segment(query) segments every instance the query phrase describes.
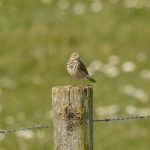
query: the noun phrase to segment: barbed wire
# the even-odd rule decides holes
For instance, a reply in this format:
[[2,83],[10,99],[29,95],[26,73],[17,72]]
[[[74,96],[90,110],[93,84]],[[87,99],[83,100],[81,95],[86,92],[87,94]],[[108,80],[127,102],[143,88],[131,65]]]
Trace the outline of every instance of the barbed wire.
[[[149,119],[150,117],[150,115],[144,116],[145,115],[141,116],[130,116],[120,117],[110,118],[96,119],[93,120],[93,123],[100,122],[105,122],[118,121],[133,120],[138,120]],[[0,130],[0,134],[12,133],[15,132],[20,131],[31,130],[42,129],[51,128],[54,126],[50,124],[44,125],[40,124],[36,124],[30,127],[22,128],[21,128],[6,130]]]
[[131,116],[119,117],[111,118],[97,119],[92,121],[95,122],[106,122],[115,121],[119,121],[132,120],[137,120],[146,119],[150,118],[150,115],[146,116]]
[[6,130],[0,130],[0,134],[9,133],[20,131],[30,130],[41,129],[49,128],[53,127],[53,126],[49,124],[48,125],[44,125],[38,124],[40,125],[36,124],[30,127],[25,128],[21,128]]

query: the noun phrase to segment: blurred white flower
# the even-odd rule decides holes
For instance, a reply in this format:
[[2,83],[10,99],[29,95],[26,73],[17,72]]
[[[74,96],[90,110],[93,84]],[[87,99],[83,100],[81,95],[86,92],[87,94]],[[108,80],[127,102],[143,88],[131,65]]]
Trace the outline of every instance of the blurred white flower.
[[88,68],[89,74],[92,75],[97,71],[103,72],[103,73],[109,77],[114,78],[112,77],[117,77],[119,75],[120,71],[115,65],[118,63],[119,63],[119,58],[115,55],[113,55],[109,57],[108,62],[110,63],[106,64],[105,64],[99,60],[96,60],[92,61]]
[[99,1],[94,1],[91,5],[91,10],[94,12],[98,12],[102,10],[103,6],[103,4]]
[[118,112],[119,110],[119,106],[114,104],[114,105],[107,106],[109,107],[107,109],[109,114],[114,114]]
[[97,71],[101,69],[103,67],[103,63],[102,62],[98,60],[95,60],[91,62],[90,67],[91,67],[95,70]]
[[10,89],[15,89],[16,87],[16,82],[10,79],[11,78],[4,77],[6,78],[2,78],[0,81],[0,85],[3,87]]
[[39,0],[43,3],[48,4],[52,3],[53,0]]
[[139,109],[138,112],[139,115],[146,115],[144,116],[150,115],[150,108],[142,108],[144,109]]
[[35,137],[39,138],[37,139],[41,139],[45,138],[46,134],[45,132],[41,130],[42,131],[38,131],[35,133]]
[[104,65],[102,69],[101,69],[103,73],[107,75],[109,77],[114,78],[112,77],[117,77],[118,76],[120,72],[118,68],[116,66],[112,66],[112,65],[107,64],[105,65]]
[[150,70],[146,69],[142,70],[140,73],[140,77],[144,79],[150,79]]
[[134,93],[135,89],[133,85],[129,84],[125,85],[119,87],[119,91],[124,94],[131,95]]
[[108,59],[108,63],[111,65],[115,65],[119,64],[120,60],[118,56],[114,55],[111,55]]
[[18,112],[17,115],[17,119],[21,121],[25,120],[26,118],[26,116],[24,112]]
[[124,3],[125,1],[125,6],[129,8],[136,8],[138,5],[138,0],[125,0]]
[[91,67],[87,67],[87,71],[88,70],[90,76],[94,75],[95,74],[95,70]]
[[103,63],[102,62],[98,60],[95,60],[91,62],[88,68],[87,68],[90,75],[92,75],[97,71],[98,71],[103,67]]
[[133,115],[137,114],[137,108],[136,107],[132,105],[128,105],[125,109],[125,110],[128,114]]
[[114,105],[105,106],[97,107],[96,110],[95,110],[97,115],[99,116],[108,115],[112,115],[116,114],[119,110],[119,106],[114,104]]
[[136,67],[135,63],[131,61],[126,61],[128,62],[124,62],[121,67],[124,72],[133,72],[134,71]]
[[147,102],[149,97],[148,96],[148,95],[144,90],[136,88],[132,85],[128,84],[128,85],[121,86],[119,87],[119,91],[123,94],[125,94],[129,96],[131,96],[139,100],[139,101],[144,103]]
[[130,105],[126,107],[125,110],[128,114],[133,115],[146,115],[144,116],[149,115],[150,115],[150,108],[144,108],[140,109],[135,107],[136,106]]
[[146,54],[142,52],[138,52],[140,53],[137,53],[136,58],[137,56],[137,60],[141,62],[146,60],[147,58]]
[[9,125],[11,125],[15,123],[16,121],[14,117],[12,116],[6,116],[5,119],[5,123]]
[[133,94],[134,97],[138,99],[142,102],[147,102],[148,100],[148,96],[145,91],[144,91],[140,89],[136,89],[134,93]]
[[5,135],[4,134],[0,134],[0,141],[6,140],[5,139]]
[[59,9],[64,10],[68,8],[69,6],[69,2],[66,0],[59,0],[58,5]]
[[27,131],[17,131],[16,134],[17,137],[26,139],[30,139],[34,138],[34,132],[30,130],[25,130]]
[[81,4],[75,4],[73,8],[74,13],[78,15],[84,14],[85,12],[85,5]]

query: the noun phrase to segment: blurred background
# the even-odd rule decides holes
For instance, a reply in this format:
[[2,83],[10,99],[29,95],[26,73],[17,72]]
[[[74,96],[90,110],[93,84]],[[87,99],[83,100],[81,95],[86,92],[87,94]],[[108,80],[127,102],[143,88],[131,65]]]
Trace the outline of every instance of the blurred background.
[[[81,0],[25,0],[0,0],[0,129],[10,129],[30,126],[41,123],[44,124],[52,123],[51,108],[51,88],[54,86],[71,84],[72,79],[68,74],[66,70],[66,63],[71,52],[75,50],[79,52],[90,73],[98,82],[94,85],[94,119],[119,116],[138,115],[150,115],[150,92],[149,94],[150,85],[150,0],[89,0],[85,1]],[[149,150],[150,145],[149,141],[150,137],[150,120],[132,121],[104,122],[94,123],[94,149],[97,150]],[[53,149],[53,129],[34,130],[9,134],[0,134],[0,150],[43,150]]]

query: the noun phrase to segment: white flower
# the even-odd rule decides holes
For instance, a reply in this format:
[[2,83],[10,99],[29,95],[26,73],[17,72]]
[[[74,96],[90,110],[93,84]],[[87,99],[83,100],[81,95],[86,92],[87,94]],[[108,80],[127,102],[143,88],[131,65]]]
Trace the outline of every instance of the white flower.
[[147,102],[148,100],[148,96],[145,91],[144,91],[140,89],[136,89],[134,93],[133,94],[134,97],[138,99],[142,102]]
[[128,114],[133,115],[145,115],[146,116],[150,114],[150,108],[145,108],[139,109],[132,105],[130,105],[125,108],[125,109]]
[[5,119],[5,123],[9,125],[14,124],[16,121],[14,117],[12,116],[6,116]]
[[111,65],[115,65],[119,64],[120,61],[118,56],[114,55],[111,55],[108,59],[108,63]]
[[120,89],[120,92],[129,96],[131,96],[137,99],[141,102],[143,103],[147,102],[149,97],[148,96],[148,95],[144,90],[136,88],[132,85],[128,84],[129,85],[120,86],[119,91]]
[[2,86],[9,89],[15,89],[16,87],[16,82],[10,79],[10,78],[5,77],[1,79],[0,82],[1,86]]
[[117,67],[111,67],[109,68],[105,71],[105,72],[108,77],[113,77],[111,78],[116,77],[119,75],[119,71]]
[[100,70],[103,66],[103,63],[102,62],[98,60],[95,60],[91,62],[90,67],[91,67],[96,71]]
[[125,109],[126,112],[131,115],[137,114],[137,110],[135,106],[131,105],[128,105]]
[[145,69],[141,71],[140,76],[141,78],[146,79],[150,79],[150,70],[146,69]]
[[39,139],[41,139],[45,138],[46,134],[44,131],[37,131],[35,134],[35,136]]
[[69,2],[66,0],[60,0],[58,4],[58,7],[63,10],[67,9],[69,6]]
[[91,10],[94,12],[98,12],[102,10],[103,6],[103,4],[102,3],[98,1],[94,1],[91,5]]
[[142,108],[144,109],[139,109],[138,112],[139,115],[146,115],[144,116],[150,115],[150,108]]
[[134,93],[135,89],[133,85],[129,84],[125,85],[119,87],[120,92],[124,94],[131,95]]
[[131,61],[126,61],[128,62],[124,62],[121,67],[124,72],[133,72],[134,71],[136,67],[135,63]]
[[27,131],[17,131],[16,134],[17,136],[25,139],[32,139],[34,136],[34,132],[30,130],[25,130]]
[[134,8],[135,6],[135,9],[138,5],[138,0],[125,0],[125,6],[129,8]]
[[4,134],[0,134],[0,141],[6,140],[5,139],[5,135]]
[[109,77],[114,78],[112,77],[117,77],[118,76],[120,72],[118,68],[114,66],[107,64],[105,65],[104,65],[102,69],[101,69],[103,73],[107,75]]
[[114,105],[105,106],[97,107],[96,110],[96,114],[99,116],[107,115],[111,115],[116,114],[119,110],[119,106],[114,104]]
[[94,75],[95,71],[92,67],[88,67],[87,69],[89,73],[90,76]]
[[85,10],[85,6],[82,4],[76,4],[73,9],[74,13],[78,15],[83,14],[84,14]]
[[87,68],[90,75],[92,75],[97,71],[98,71],[103,67],[103,63],[102,62],[98,60],[93,60],[95,61],[92,61],[88,68]]

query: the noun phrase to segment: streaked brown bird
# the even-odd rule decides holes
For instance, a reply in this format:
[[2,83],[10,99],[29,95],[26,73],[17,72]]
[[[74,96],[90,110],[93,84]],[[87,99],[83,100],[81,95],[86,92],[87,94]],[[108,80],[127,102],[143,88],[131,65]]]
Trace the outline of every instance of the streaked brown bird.
[[80,59],[79,53],[77,52],[73,52],[70,57],[68,62],[67,63],[67,70],[70,75],[80,79],[86,79],[92,82],[96,82],[96,80],[95,80],[91,77],[90,77],[88,72],[87,69],[83,63]]

